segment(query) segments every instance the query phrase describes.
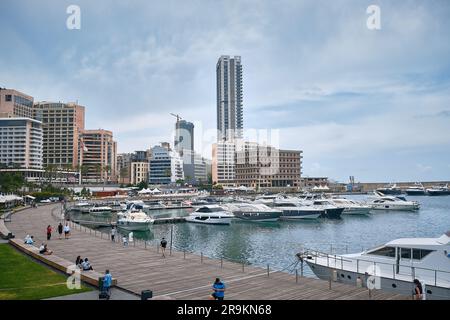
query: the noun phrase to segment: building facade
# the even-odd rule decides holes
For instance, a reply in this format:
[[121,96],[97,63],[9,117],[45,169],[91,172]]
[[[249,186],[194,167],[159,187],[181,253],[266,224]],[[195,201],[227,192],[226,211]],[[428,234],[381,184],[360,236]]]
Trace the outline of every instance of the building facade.
[[217,98],[217,135],[218,141],[228,140],[232,140],[236,138],[242,138],[243,132],[243,94],[242,71],[241,56],[236,56],[232,57],[224,55],[220,57],[217,63],[216,68]]
[[151,149],[152,155],[150,160],[149,171],[149,184],[170,184],[175,183],[179,180],[184,180],[183,162],[181,158],[177,152],[170,149],[170,146],[166,143],[162,143],[161,146],[156,146]]
[[0,88],[0,118],[22,117],[29,118],[33,118],[33,102],[34,98],[30,96],[15,90],[11,89]]
[[85,113],[85,108],[75,103],[45,102],[39,102],[34,104],[33,109],[34,118],[42,122],[43,130],[43,163],[44,167],[48,166],[52,166],[58,169],[75,169],[79,164],[78,152],[79,148],[80,135],[84,129]]
[[223,142],[218,142],[212,145],[212,180],[213,184],[218,184],[228,186],[235,186],[235,159],[236,143],[233,141],[221,141]]
[[122,154],[117,154],[117,167],[118,183],[123,184],[130,184],[131,176],[131,165],[133,154],[131,153],[120,153]]
[[236,163],[235,168],[236,176],[235,181],[236,185],[257,188],[279,188],[294,187],[299,188],[301,184],[302,156],[302,151],[286,150],[279,150],[270,146],[264,146],[248,142],[236,151]]
[[16,117],[14,118],[0,118],[0,164],[2,168],[29,169],[43,169],[43,131],[41,122],[33,119]]
[[130,183],[133,185],[139,184],[141,182],[148,182],[149,174],[149,166],[150,166],[149,162],[145,161],[146,162],[131,162],[130,167]]
[[183,157],[183,151],[186,150],[194,151],[194,124],[190,122],[183,120],[177,120],[175,126],[175,130],[174,149]]
[[100,129],[96,130],[84,130],[80,137],[80,160],[82,175],[82,181],[85,182],[97,183],[102,182],[117,182],[116,168],[117,160],[117,147],[116,143],[113,139],[113,135],[111,131]]

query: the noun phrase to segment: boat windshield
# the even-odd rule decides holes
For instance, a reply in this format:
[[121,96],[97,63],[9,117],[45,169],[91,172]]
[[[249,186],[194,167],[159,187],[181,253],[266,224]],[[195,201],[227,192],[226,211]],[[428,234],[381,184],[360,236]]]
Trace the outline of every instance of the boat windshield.
[[218,207],[210,208],[212,207],[204,207],[200,208],[196,211],[199,212],[207,213],[214,212],[220,212],[225,211],[222,208]]

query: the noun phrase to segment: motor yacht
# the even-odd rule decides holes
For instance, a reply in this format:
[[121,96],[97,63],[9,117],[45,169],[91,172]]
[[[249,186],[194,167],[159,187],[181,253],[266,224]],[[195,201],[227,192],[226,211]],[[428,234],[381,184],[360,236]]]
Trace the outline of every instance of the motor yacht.
[[370,214],[372,207],[368,205],[359,202],[355,200],[352,200],[344,198],[332,198],[331,200],[335,206],[336,205],[339,208],[344,208],[344,210],[341,214],[348,215],[366,215]]
[[280,220],[288,220],[311,219],[316,219],[320,217],[325,214],[324,208],[320,208],[309,205],[305,205],[301,203],[298,199],[278,199],[274,201],[272,206],[274,209],[283,211],[280,217]]
[[426,195],[426,190],[421,183],[416,183],[415,185],[408,187],[405,189],[405,193],[408,195],[413,196],[419,196]]
[[367,287],[371,289],[380,289],[392,292],[411,296],[414,289],[413,279],[417,279],[422,283],[426,299],[437,299],[450,300],[450,232],[436,238],[404,238],[391,241],[371,249],[354,254],[332,255],[314,250],[305,250],[297,254],[301,262],[306,262],[317,277],[321,279]]
[[146,231],[150,229],[150,226],[154,223],[154,219],[150,218],[144,211],[140,210],[135,211],[131,210],[121,214],[117,221],[117,227],[125,230],[134,231]]
[[427,191],[428,195],[433,196],[437,196],[450,195],[450,189],[447,184],[444,186],[434,186],[431,188],[427,189]]
[[393,196],[379,196],[372,200],[368,204],[375,210],[391,210],[410,211],[414,211],[419,210],[420,204],[416,201],[409,201],[405,198],[400,196],[395,197]]
[[378,188],[375,190],[385,195],[398,195],[402,194],[402,192],[400,188],[398,188],[396,184],[391,184],[385,187],[379,188]]
[[112,213],[112,208],[107,206],[94,206],[89,209],[89,214],[94,215],[98,215],[102,216],[103,215],[107,215]]
[[196,209],[196,210],[184,219],[188,222],[207,224],[230,225],[234,215],[229,211],[218,205],[205,205]]

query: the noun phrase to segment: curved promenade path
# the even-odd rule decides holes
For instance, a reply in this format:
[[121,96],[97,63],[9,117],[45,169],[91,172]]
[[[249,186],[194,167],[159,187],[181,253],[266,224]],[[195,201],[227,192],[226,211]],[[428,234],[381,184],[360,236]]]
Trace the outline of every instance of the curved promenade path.
[[[244,270],[241,264],[223,261],[222,267],[220,260],[201,257],[195,254],[172,251],[172,256],[166,249],[166,258],[162,258],[155,245],[150,247],[140,242],[125,247],[120,243],[109,240],[106,235],[77,225],[73,225],[70,239],[59,240],[56,229],[61,213],[61,204],[56,204],[27,209],[13,214],[11,222],[6,223],[7,228],[16,235],[16,238],[23,239],[26,234],[34,235],[36,245],[46,242],[55,255],[73,262],[77,256],[88,257],[95,270],[101,273],[108,268],[116,279],[119,287],[138,294],[143,290],[152,290],[154,298],[185,299],[207,299],[212,292],[211,286],[216,277],[220,277],[227,286],[226,299],[243,299],[247,300],[270,299],[405,299],[409,297],[378,291],[373,291],[370,298],[367,289],[333,282],[330,290],[328,282],[299,276],[297,283],[295,275],[282,272],[270,272],[267,277],[267,269],[245,265]],[[51,241],[46,241],[46,225],[52,225],[54,230]]]

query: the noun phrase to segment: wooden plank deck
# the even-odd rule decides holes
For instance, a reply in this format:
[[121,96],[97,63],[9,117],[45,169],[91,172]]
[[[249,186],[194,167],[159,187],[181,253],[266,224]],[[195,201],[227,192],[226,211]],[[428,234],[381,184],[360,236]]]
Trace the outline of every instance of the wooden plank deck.
[[[143,290],[152,290],[155,297],[166,296],[176,299],[207,299],[211,292],[211,284],[217,276],[227,284],[226,299],[258,300],[263,299],[336,299],[340,300],[355,299],[369,299],[368,289],[333,282],[330,291],[328,282],[312,278],[298,277],[298,284],[294,275],[282,272],[270,272],[269,277],[265,268],[246,265],[242,272],[242,265],[224,260],[222,269],[220,260],[203,257],[203,264],[199,255],[172,250],[171,257],[167,248],[165,258],[158,252],[156,244],[145,247],[143,242],[130,243],[128,247],[124,247],[121,243],[113,242],[108,239],[106,234],[101,234],[73,224],[71,238],[59,240],[57,232],[53,233],[52,240],[46,242],[46,227],[50,224],[56,229],[58,222],[50,212],[54,207],[57,213],[61,205],[32,208],[14,214],[7,226],[18,238],[24,238],[26,234],[33,235],[37,245],[45,241],[56,256],[74,262],[77,256],[88,257],[95,270],[99,272],[109,269],[120,287],[139,294]],[[371,299],[408,299],[408,297],[376,290],[372,292]]]

